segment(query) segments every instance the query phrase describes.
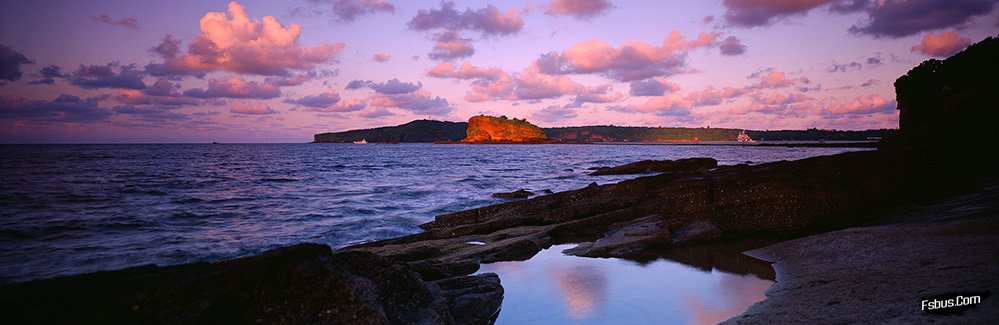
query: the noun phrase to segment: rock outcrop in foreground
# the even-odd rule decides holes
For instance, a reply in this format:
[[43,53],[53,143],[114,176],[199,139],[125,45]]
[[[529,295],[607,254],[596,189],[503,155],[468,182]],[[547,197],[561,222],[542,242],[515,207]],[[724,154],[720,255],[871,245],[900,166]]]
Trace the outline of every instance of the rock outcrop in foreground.
[[425,281],[404,264],[368,253],[358,252],[333,253],[327,245],[301,244],[274,250],[255,256],[211,264],[199,263],[166,267],[147,266],[10,285],[0,289],[0,307],[4,321],[13,324],[148,324],[171,323],[244,324],[254,323],[289,324],[339,323],[346,324],[464,324],[485,323],[494,318],[502,300],[503,290],[496,274]]
[[548,143],[547,135],[538,127],[522,119],[510,119],[506,117],[496,117],[480,115],[471,117],[469,120],[465,138],[460,142],[467,143]]
[[705,171],[717,167],[717,161],[712,158],[686,158],[688,159],[670,160],[645,160],[614,167],[602,167],[592,168],[593,172],[589,175],[597,176],[606,175],[643,174],[650,173],[700,171]]
[[[819,322],[994,323],[999,299],[985,295],[983,302],[954,316],[922,312],[919,301],[955,292],[999,292],[997,260],[999,194],[996,183],[996,118],[999,99],[995,79],[999,74],[999,40],[990,38],[945,61],[920,65],[897,83],[903,122],[898,136],[885,142],[882,149],[775,163],[672,170],[662,174],[564,192],[439,216],[423,226],[423,233],[353,246],[334,252],[307,244],[228,262],[140,268],[38,281],[0,287],[0,313],[13,322],[136,322],[409,323],[486,323],[494,317],[502,292],[495,274],[472,275],[481,263],[526,259],[556,243],[582,243],[567,252],[581,256],[606,256],[644,259],[681,256],[680,262],[711,254],[677,255],[675,251],[720,244],[760,235],[771,238],[803,237],[763,248],[756,253],[777,262],[777,285],[768,291],[768,299],[729,321],[737,323]],[[970,145],[935,142],[929,134],[960,134],[968,129],[981,137]],[[503,135],[499,139],[530,139],[525,135]],[[470,139],[487,139],[485,135],[469,132]],[[913,204],[928,204],[927,208],[913,208]],[[982,83],[960,82],[961,77]]]

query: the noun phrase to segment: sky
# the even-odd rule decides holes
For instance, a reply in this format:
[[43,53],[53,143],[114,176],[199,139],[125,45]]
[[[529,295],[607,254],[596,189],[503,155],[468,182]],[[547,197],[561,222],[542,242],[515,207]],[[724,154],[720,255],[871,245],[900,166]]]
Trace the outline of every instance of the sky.
[[692,1],[555,0],[545,1],[400,1],[382,0],[212,1],[50,0],[18,1],[0,0],[0,143],[310,142],[313,134],[401,124],[417,119],[464,121],[478,113],[524,118],[542,127],[597,125],[720,127],[758,130],[819,128],[856,130],[898,127],[893,81],[924,60],[945,58],[982,39],[999,34],[998,0],[716,0]]

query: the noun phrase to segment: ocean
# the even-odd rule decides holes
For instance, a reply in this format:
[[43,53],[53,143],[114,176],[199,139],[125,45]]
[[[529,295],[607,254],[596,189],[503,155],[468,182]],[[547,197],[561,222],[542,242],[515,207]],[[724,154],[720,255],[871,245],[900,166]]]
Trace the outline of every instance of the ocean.
[[573,190],[594,182],[604,184],[629,179],[636,176],[589,176],[587,168],[618,165],[646,159],[714,158],[724,165],[791,160],[864,149],[736,146],[607,144],[579,145],[288,144],[129,144],[121,145],[0,145],[0,284],[149,264],[168,265],[199,261],[215,261],[249,255],[281,246],[304,242],[321,243],[336,247],[420,232],[418,225],[432,220],[437,215],[504,202],[490,194],[525,189],[536,192]]

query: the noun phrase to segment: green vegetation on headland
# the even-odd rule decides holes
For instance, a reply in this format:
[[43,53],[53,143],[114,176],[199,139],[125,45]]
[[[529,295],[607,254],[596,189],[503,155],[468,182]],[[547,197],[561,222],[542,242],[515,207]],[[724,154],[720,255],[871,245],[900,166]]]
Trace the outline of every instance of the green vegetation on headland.
[[409,142],[413,143],[443,141],[458,141],[466,137],[467,122],[455,122],[428,120],[416,120],[402,125],[381,127],[369,129],[362,129],[339,132],[322,133],[314,135],[314,142],[334,142],[350,142],[364,140],[371,142],[393,143],[398,142]]
[[[604,125],[590,126],[541,128],[552,143],[623,142],[687,142],[710,141],[735,141],[742,129],[718,128],[643,127]],[[314,135],[314,142],[350,142],[364,139],[369,142],[447,142],[458,141],[466,137],[468,123],[427,120],[417,120],[402,125],[337,132],[322,133]],[[803,130],[769,130],[763,131],[745,130],[752,139],[766,141],[860,141],[877,140],[893,133],[895,129],[883,129],[855,131],[813,129]],[[526,120],[507,119],[512,123],[519,121],[527,124]]]
[[[505,285],[495,273],[478,273],[480,263],[527,260],[556,244],[578,243],[564,253],[580,256],[626,258],[642,263],[665,258],[707,271],[757,274],[758,268],[727,256],[725,246],[755,236],[794,239],[763,247],[748,253],[775,263],[776,282],[764,299],[726,322],[734,324],[841,323],[994,323],[999,317],[999,300],[989,294],[998,291],[999,211],[999,131],[999,91],[999,39],[990,37],[943,61],[929,60],[895,81],[901,128],[876,149],[793,161],[713,167],[717,161],[701,160],[661,174],[545,195],[529,199],[440,215],[420,226],[424,232],[336,249],[321,244],[299,244],[233,260],[170,266],[151,265],[0,286],[0,312],[7,323],[223,323],[492,324],[501,311]],[[980,303],[937,310],[920,310],[920,301],[950,299],[958,295],[983,297]],[[629,273],[609,272],[606,277],[629,277]],[[645,170],[647,162],[627,167]]]

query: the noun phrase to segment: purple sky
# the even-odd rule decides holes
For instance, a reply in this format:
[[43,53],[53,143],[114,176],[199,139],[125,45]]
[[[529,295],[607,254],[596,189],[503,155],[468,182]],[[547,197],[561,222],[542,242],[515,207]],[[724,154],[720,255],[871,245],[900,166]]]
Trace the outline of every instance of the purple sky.
[[388,0],[194,1],[145,2],[116,0],[77,2],[40,0],[0,3],[0,143],[67,142],[309,142],[314,133],[399,124],[422,118],[462,121],[480,113],[524,117],[543,127],[599,124],[774,129],[828,128],[845,129],[896,128],[893,80],[925,59],[946,57],[983,38],[999,34],[998,0],[764,0],[664,1],[555,0],[549,1],[392,1]]

